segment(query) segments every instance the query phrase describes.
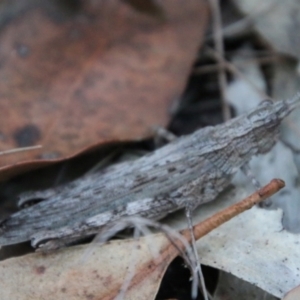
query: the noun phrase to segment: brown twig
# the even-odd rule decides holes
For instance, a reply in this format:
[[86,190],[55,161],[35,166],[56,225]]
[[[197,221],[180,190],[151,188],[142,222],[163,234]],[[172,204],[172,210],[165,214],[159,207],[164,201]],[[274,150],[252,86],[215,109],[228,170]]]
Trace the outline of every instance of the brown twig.
[[[255,205],[261,202],[274,194],[284,187],[285,185],[284,181],[280,179],[273,179],[271,182],[254,193],[243,200],[217,213],[211,217],[198,224],[193,227],[195,238],[197,240],[204,236],[214,229],[241,213],[251,208]],[[189,241],[191,241],[189,228],[182,231],[182,235]]]
[[[179,254],[186,250],[188,246],[187,242],[191,242],[190,230],[186,229],[181,232],[185,239],[182,242],[182,237],[179,238],[175,237],[176,241],[174,240],[172,232],[164,226],[153,221],[142,218],[138,218],[135,222],[141,222],[159,229],[165,229],[164,232],[167,232],[168,240],[164,247],[160,248],[159,256],[146,261],[144,264],[139,266],[138,272],[133,276],[128,289],[129,290],[138,285],[145,278],[156,272],[163,274],[171,261]],[[286,185],[281,179],[273,179],[270,183],[240,202],[227,208],[193,227],[196,240],[200,238],[230,219],[276,193]],[[114,295],[110,294],[102,299],[114,299],[120,291],[116,289],[113,291]],[[129,218],[134,220],[134,217]],[[120,222],[117,223],[121,226]]]

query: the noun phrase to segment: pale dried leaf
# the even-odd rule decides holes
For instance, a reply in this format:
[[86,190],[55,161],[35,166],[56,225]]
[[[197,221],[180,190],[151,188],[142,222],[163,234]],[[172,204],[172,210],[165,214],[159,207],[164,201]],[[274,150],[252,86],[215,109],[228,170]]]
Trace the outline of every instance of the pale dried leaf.
[[[251,210],[247,211],[219,227],[201,239],[197,243],[200,259],[202,263],[228,272],[261,288],[274,296],[281,297],[288,291],[299,284],[299,278],[300,254],[299,250],[300,236],[288,232],[283,229],[281,224],[282,212],[280,209],[273,211],[269,211],[254,207]],[[242,187],[223,194],[217,201],[203,205],[196,210],[194,217],[194,223],[201,221],[249,194],[252,187]],[[186,219],[184,215],[177,214],[177,218],[169,219],[169,225],[175,228],[182,228],[186,227]]]
[[221,271],[219,274],[218,283],[216,291],[215,291],[213,300],[222,300],[227,299],[234,300],[232,299],[245,300],[255,299],[272,300],[277,300],[278,298],[268,294],[264,291],[259,288],[228,273]]
[[[135,274],[126,293],[125,299],[154,299],[164,273],[169,264],[178,253],[173,247],[168,247],[170,241],[162,234],[156,234],[136,240],[113,241],[102,246],[95,244],[68,248],[49,254],[36,253],[1,261],[0,266],[0,287],[2,300],[38,300],[43,299],[52,300],[67,299],[71,300],[94,299],[112,299],[119,294],[119,290],[127,276],[129,267],[134,264]],[[153,257],[153,247],[157,247],[163,257]]]
[[[224,270],[259,287],[275,296],[280,297],[299,283],[298,277],[299,275],[300,257],[298,248],[300,237],[284,230],[282,224],[282,210],[266,211],[257,208],[253,208],[218,228],[198,242],[199,248],[199,253],[202,263]],[[280,202],[285,209],[285,217],[293,211],[298,212],[295,206],[291,206],[289,202],[299,203],[299,192],[296,184],[297,172],[293,159],[291,151],[281,143],[277,143],[273,150],[266,155],[255,158],[250,165],[255,176],[262,184],[274,177],[279,177],[284,179],[287,185],[285,189],[272,197],[275,202]],[[249,179],[240,173],[235,178],[233,182],[237,187],[235,191],[223,195],[216,202],[202,206],[195,213],[194,223],[204,219],[233,202],[237,201],[253,191],[253,186],[249,183]],[[230,88],[231,98],[240,112],[253,101],[253,106],[257,105],[258,96],[246,97],[250,95],[255,95],[247,83],[240,78]],[[171,226],[182,228],[186,226],[186,221],[183,215],[180,222],[172,221]],[[250,75],[250,80],[257,83],[257,76]],[[247,70],[246,76],[255,72]],[[240,97],[242,88],[245,97]],[[250,66],[254,71],[255,66]],[[300,112],[296,110],[295,114]]]
[[286,294],[284,298],[281,300],[299,300],[300,298],[300,286],[298,286]]
[[299,59],[299,54],[300,42],[298,29],[300,20],[299,16],[300,8],[298,0],[288,0],[284,1],[276,0],[268,0],[264,1],[254,0],[251,1],[247,0],[234,0],[236,4],[246,16],[250,16],[253,21],[252,23],[254,27],[261,35],[276,51],[291,55]]
[[[253,173],[259,182],[264,183],[274,176],[277,176],[284,179],[286,186],[284,193],[280,193],[272,197],[274,207],[279,207],[284,211],[282,223],[285,228],[291,232],[300,233],[300,221],[299,216],[300,210],[299,195],[299,190],[297,187],[297,179],[300,169],[300,157],[299,153],[300,145],[299,141],[300,131],[300,110],[296,109],[282,123],[280,133],[280,139],[284,142],[285,146],[279,142],[267,155],[258,157],[252,160],[250,165]],[[247,109],[253,108],[263,99],[259,92],[264,92],[266,89],[258,62],[253,61],[252,64],[247,63],[244,68],[240,68],[242,59],[239,57],[240,51],[233,60],[234,63],[238,62],[239,69],[244,78],[238,77],[230,84],[227,94],[229,100],[239,114],[243,113]],[[274,99],[278,100],[293,96],[299,88],[300,80],[295,68],[295,64],[289,61],[285,61],[274,68],[275,75],[273,80],[274,88]],[[249,180],[241,176],[238,184],[244,185]],[[298,150],[293,152],[285,145],[291,145],[293,149]],[[252,82],[257,89],[255,90],[248,82]],[[248,49],[248,58],[251,54],[250,49]]]

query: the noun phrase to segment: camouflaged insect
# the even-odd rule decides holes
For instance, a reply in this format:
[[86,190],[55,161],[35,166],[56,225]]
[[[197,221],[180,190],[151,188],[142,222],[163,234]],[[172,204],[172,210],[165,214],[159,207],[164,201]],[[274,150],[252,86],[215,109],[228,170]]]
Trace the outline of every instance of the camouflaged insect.
[[8,245],[30,240],[34,247],[45,245],[50,248],[59,247],[87,236],[97,233],[101,227],[124,216],[130,216],[137,215],[153,219],[159,219],[172,212],[184,207],[191,210],[199,205],[212,200],[230,184],[233,175],[254,156],[260,154],[268,152],[275,144],[281,122],[299,103],[299,94],[292,99],[275,102],[266,100],[250,112],[233,119],[223,124],[198,130],[194,133],[177,139],[169,144],[149,154],[134,161],[120,163],[93,174],[89,174],[66,185],[25,195],[20,199],[23,203],[32,198],[44,199],[44,201],[15,213],[1,223],[0,228],[0,245]]

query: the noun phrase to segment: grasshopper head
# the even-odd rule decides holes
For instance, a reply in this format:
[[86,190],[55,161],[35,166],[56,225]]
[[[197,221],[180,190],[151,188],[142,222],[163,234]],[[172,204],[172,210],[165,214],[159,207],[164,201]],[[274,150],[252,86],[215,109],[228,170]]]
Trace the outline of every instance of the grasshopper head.
[[282,118],[281,117],[278,113],[277,104],[270,100],[263,100],[256,109],[251,112],[247,116],[253,127],[253,129],[261,127],[263,127],[266,129],[271,129],[278,126],[280,123]]
[[279,132],[279,126],[283,117],[287,115],[288,111],[288,104],[284,101],[274,102],[270,100],[266,100],[261,102],[259,106],[256,109],[249,113],[247,117],[250,122],[252,128],[252,132],[254,137],[254,141],[256,144],[257,150],[257,154],[261,153],[265,153],[269,151],[274,145],[277,139]]

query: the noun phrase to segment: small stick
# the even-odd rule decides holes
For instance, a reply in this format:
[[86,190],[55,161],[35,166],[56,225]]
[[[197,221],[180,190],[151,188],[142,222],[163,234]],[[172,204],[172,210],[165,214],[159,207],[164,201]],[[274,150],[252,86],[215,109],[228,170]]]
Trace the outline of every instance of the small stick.
[[[158,265],[170,259],[170,256],[175,257],[187,248],[187,241],[190,245],[195,237],[196,241],[197,240],[204,236],[227,221],[228,221],[239,214],[251,208],[255,205],[261,202],[276,193],[285,186],[285,182],[280,179],[273,179],[271,182],[249,196],[243,200],[217,213],[196,225],[193,228],[194,238],[193,235],[191,233],[190,228],[185,229],[180,232],[184,238],[185,242],[180,239],[176,238],[176,240],[171,239],[171,243],[164,249],[160,253],[160,257],[156,260],[156,264]],[[160,228],[165,229],[164,232],[168,232],[167,227],[161,224]],[[136,281],[139,275],[134,275],[132,282]],[[197,270],[192,270],[194,275],[195,276]],[[203,286],[202,286],[204,294],[206,292]],[[205,297],[208,297],[207,293]],[[153,224],[155,225],[155,221]]]
[[[198,275],[199,277],[199,282],[200,282],[204,300],[208,300],[208,294],[203,273],[202,271],[201,264],[198,253],[196,245],[196,242],[193,230],[193,226],[192,219],[191,210],[187,208],[186,209],[186,214],[191,240],[191,245],[194,257],[196,264],[196,268],[194,272],[193,273]],[[196,299],[197,295],[197,290],[193,288],[192,291],[192,299]]]
[[213,56],[212,57],[218,61],[221,61],[224,66],[224,68],[233,74],[246,81],[249,86],[255,91],[264,99],[269,99],[270,97],[259,88],[250,80],[232,63],[221,56],[219,54],[217,51],[207,46],[206,49],[209,55]]
[[[201,265],[196,247],[196,240],[219,226],[242,212],[250,208],[254,205],[262,201],[266,198],[270,196],[270,192],[276,191],[281,188],[285,185],[283,181],[278,179],[273,179],[268,185],[263,188],[258,187],[258,191],[253,194],[240,202],[229,207],[216,214],[202,222],[197,226],[192,227],[192,220],[191,211],[188,209],[186,209],[186,214],[188,222],[188,227],[189,237],[188,239],[184,233],[182,233],[188,240],[192,246],[194,257],[195,255],[196,267],[195,273],[199,275],[199,279],[200,281],[204,299],[208,300],[208,295],[206,289],[204,277],[201,269]],[[193,290],[193,299],[196,298],[196,294]]]
[[[274,63],[279,61],[280,59],[279,55],[273,54],[269,54],[269,56],[264,57],[266,56],[261,57],[257,56],[253,58],[250,58],[246,57],[242,59],[244,60],[240,62],[237,62],[234,64],[224,59],[224,66],[226,70],[238,76],[242,75],[242,78],[248,80],[240,71],[236,72],[237,68],[241,66],[246,66],[255,63],[261,65],[265,65],[274,64]],[[194,74],[199,75],[211,73],[216,73],[219,69],[219,65],[217,64],[206,64],[208,65],[197,67],[195,67],[193,71]],[[207,49],[211,51],[212,56],[215,56],[213,55],[212,51],[216,51],[211,48],[207,47]],[[229,64],[230,64],[234,65],[230,67]]]
[[[106,241],[118,231],[132,225],[145,225],[152,226],[155,228],[162,229],[167,235],[170,242],[163,248],[159,250],[160,255],[150,264],[146,263],[148,272],[151,272],[153,267],[152,263],[155,263],[156,266],[165,265],[166,261],[171,261],[179,254],[186,258],[187,263],[191,261],[190,258],[192,254],[192,250],[188,244],[192,242],[192,237],[190,233],[190,228],[181,231],[181,235],[177,236],[178,233],[167,226],[163,225],[151,220],[139,217],[129,217],[119,220],[108,230],[101,233],[98,237],[99,238],[98,242],[102,243]],[[248,197],[240,202],[229,207],[193,227],[196,239],[199,239],[214,229],[240,213],[271,196],[285,186],[284,180],[274,179],[271,182]],[[138,271],[135,275],[130,274],[131,283],[130,286],[133,286],[140,281],[140,274]],[[193,275],[196,276],[195,268],[193,268],[192,263],[189,263],[192,269]],[[186,249],[189,254],[187,258],[184,252]],[[129,289],[128,282],[127,285],[127,289]],[[196,277],[194,277],[196,281],[198,281]]]
[[40,145],[35,145],[37,146],[32,146],[19,148],[11,149],[10,150],[0,151],[0,156],[3,155],[11,154],[19,152],[29,151],[39,149],[43,146]]
[[[198,224],[193,227],[194,234],[196,241],[210,232],[224,223],[228,221],[239,214],[268,198],[277,192],[285,186],[285,182],[280,179],[273,179],[271,182],[254,193],[243,200],[217,213],[209,218]],[[190,229],[186,229],[181,232],[184,237],[190,242],[191,240],[190,233]]]
[[214,37],[214,41],[216,52],[220,55],[221,59],[217,59],[219,67],[218,78],[219,85],[220,89],[222,104],[223,115],[225,122],[231,118],[230,108],[226,100],[226,95],[227,81],[226,74],[223,62],[223,59],[225,55],[223,38],[222,25],[222,20],[220,8],[220,4],[219,0],[208,0],[212,10],[213,29]]

